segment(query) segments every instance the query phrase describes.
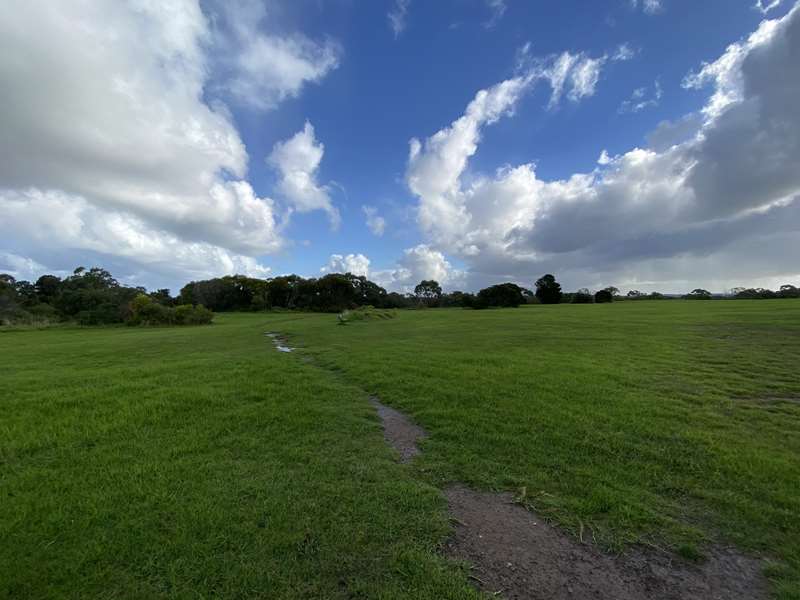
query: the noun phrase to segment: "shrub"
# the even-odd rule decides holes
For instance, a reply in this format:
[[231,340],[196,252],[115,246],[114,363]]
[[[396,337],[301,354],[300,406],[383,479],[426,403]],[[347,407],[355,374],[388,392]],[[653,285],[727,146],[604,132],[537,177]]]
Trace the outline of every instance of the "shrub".
[[211,323],[213,317],[213,313],[201,305],[193,306],[189,304],[175,307],[166,306],[156,301],[152,298],[144,294],[140,294],[131,301],[126,321],[130,325],[199,325]]
[[175,318],[175,323],[179,325],[199,325],[210,324],[213,319],[213,312],[202,305],[193,306],[191,305],[180,305],[174,308]]
[[343,325],[356,321],[379,320],[391,319],[395,317],[395,312],[391,310],[386,310],[376,309],[371,306],[366,306],[358,309],[350,310],[345,310],[337,315],[338,324]]

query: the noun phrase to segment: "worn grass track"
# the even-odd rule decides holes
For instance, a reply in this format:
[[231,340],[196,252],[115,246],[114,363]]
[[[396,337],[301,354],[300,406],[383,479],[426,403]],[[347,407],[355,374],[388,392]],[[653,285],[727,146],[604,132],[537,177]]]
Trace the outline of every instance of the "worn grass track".
[[[800,302],[790,301],[660,302],[525,307],[515,310],[399,311],[396,319],[337,325],[335,315],[273,314],[222,315],[211,327],[178,329],[63,329],[0,333],[0,595],[12,597],[78,597],[463,598],[475,595],[463,572],[437,556],[437,546],[449,532],[439,487],[456,480],[481,489],[512,490],[540,513],[615,550],[636,541],[670,548],[691,559],[700,559],[705,545],[717,540],[775,559],[768,571],[776,598],[800,598],[800,377]],[[411,465],[395,464],[367,398],[370,393],[413,416],[430,434]],[[276,352],[263,331],[285,332],[301,356]]]
[[457,310],[401,312],[395,320],[331,327],[323,315],[278,325],[324,364],[410,415],[431,434],[415,467],[419,476],[437,486],[457,480],[479,488],[524,491],[527,504],[577,532],[583,527],[613,551],[635,541],[667,547],[691,559],[702,559],[703,546],[716,540],[776,559],[768,568],[776,597],[800,598],[800,361],[800,302],[790,301],[664,302],[543,306],[481,312]]

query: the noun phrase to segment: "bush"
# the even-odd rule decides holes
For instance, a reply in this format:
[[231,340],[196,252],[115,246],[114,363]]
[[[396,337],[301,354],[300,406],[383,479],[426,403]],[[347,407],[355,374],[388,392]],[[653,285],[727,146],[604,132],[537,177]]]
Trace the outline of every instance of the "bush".
[[191,305],[180,305],[173,309],[175,314],[175,323],[179,325],[201,325],[210,324],[213,320],[213,312],[202,305],[193,306]]
[[213,316],[213,312],[200,305],[196,306],[188,305],[180,305],[174,308],[160,303],[145,294],[140,294],[130,302],[126,323],[133,326],[140,325],[150,326],[155,325],[199,325],[211,323]]
[[395,312],[391,310],[386,310],[376,309],[370,305],[353,310],[345,310],[337,315],[338,325],[345,325],[351,322],[371,320],[380,320],[391,319],[395,317]]

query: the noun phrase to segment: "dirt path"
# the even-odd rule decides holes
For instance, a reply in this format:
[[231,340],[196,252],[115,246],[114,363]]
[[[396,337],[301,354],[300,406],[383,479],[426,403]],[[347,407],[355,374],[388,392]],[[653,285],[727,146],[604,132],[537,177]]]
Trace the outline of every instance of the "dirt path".
[[511,495],[478,492],[459,485],[445,490],[451,515],[455,523],[455,532],[445,545],[446,554],[453,558],[465,560],[472,565],[475,580],[484,591],[501,593],[505,598],[555,600],[580,598],[627,600],[651,599],[678,600],[738,600],[766,598],[766,588],[759,561],[744,557],[732,549],[715,548],[708,551],[708,559],[701,565],[693,565],[677,557],[638,548],[630,548],[620,557],[611,556],[543,521],[526,509],[514,503]]
[[377,398],[371,396],[370,401],[375,408],[382,422],[385,441],[399,453],[401,462],[407,462],[420,453],[417,444],[418,440],[427,437],[427,433],[402,413],[379,402]]
[[[466,562],[471,568],[470,578],[480,590],[511,600],[758,600],[767,597],[768,592],[761,561],[744,556],[732,548],[713,547],[704,549],[707,559],[700,565],[690,563],[680,557],[642,547],[629,548],[620,556],[608,555],[592,544],[582,542],[559,528],[549,524],[515,502],[511,494],[476,491],[456,484],[444,490],[450,516],[454,524],[454,534],[443,544],[443,552],[447,557]],[[407,463],[420,454],[417,443],[429,434],[407,416],[371,397],[370,401],[381,420],[386,443],[397,451],[399,462]],[[267,332],[279,351],[292,352],[280,334]]]
[[[515,503],[511,494],[480,492],[458,485],[445,490],[450,516],[455,525],[455,532],[444,544],[445,556],[468,563],[471,568],[471,579],[481,590],[512,600],[555,600],[578,599],[619,600],[755,600],[768,597],[766,583],[761,573],[761,562],[744,556],[730,548],[706,548],[707,560],[701,565],[692,564],[679,557],[642,548],[629,548],[623,555],[616,557],[604,553],[594,545],[582,542],[560,529],[545,522],[523,507]],[[408,462],[420,453],[416,443],[428,434],[404,414],[381,403],[373,396],[371,401],[381,419],[386,442],[399,452],[401,462]]]

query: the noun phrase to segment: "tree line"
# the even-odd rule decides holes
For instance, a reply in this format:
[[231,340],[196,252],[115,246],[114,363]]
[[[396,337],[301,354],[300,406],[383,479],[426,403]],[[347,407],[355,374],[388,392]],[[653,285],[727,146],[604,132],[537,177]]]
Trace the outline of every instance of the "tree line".
[[[201,324],[210,322],[214,312],[229,311],[293,310],[337,312],[362,306],[381,308],[460,307],[478,309],[497,307],[517,307],[524,304],[591,303],[606,303],[618,300],[664,299],[677,297],[654,292],[648,294],[632,290],[622,297],[618,288],[612,286],[593,292],[586,288],[566,293],[552,274],[542,275],[530,289],[509,282],[493,285],[474,293],[456,291],[445,293],[436,280],[422,280],[410,294],[390,292],[363,276],[335,273],[316,278],[307,278],[291,275],[262,279],[236,275],[189,282],[174,298],[168,288],[149,292],[145,288],[122,285],[105,269],[79,267],[69,276],[62,279],[54,275],[43,275],[34,282],[19,281],[7,274],[0,274],[0,324],[52,321],[74,321],[85,325],[127,323],[132,325],[179,324]],[[734,288],[727,297],[746,299],[799,298],[800,292],[796,286],[786,284],[776,291],[759,288]],[[682,297],[687,299],[704,300],[722,298],[698,287]]]
[[195,325],[211,323],[213,312],[199,304],[182,304],[170,296],[169,290],[164,289],[149,293],[145,288],[121,285],[107,270],[96,267],[89,269],[80,266],[69,276],[62,279],[54,275],[43,275],[34,282],[18,280],[7,274],[0,274],[0,324],[26,324],[71,321],[84,325],[96,325],[122,323],[133,325]]

